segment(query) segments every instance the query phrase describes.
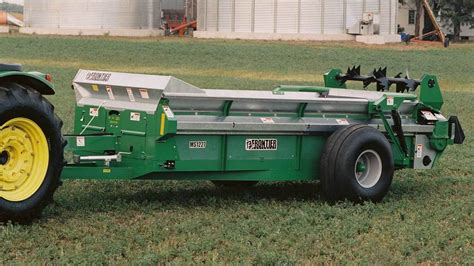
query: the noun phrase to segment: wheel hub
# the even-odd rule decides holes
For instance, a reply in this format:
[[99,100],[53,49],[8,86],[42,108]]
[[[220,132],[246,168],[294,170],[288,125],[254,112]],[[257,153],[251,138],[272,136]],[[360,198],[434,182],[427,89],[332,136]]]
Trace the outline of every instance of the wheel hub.
[[365,171],[366,171],[366,166],[363,161],[359,161],[356,166],[356,171],[357,173],[361,173]]
[[0,154],[0,165],[2,165],[2,166],[6,164],[7,164],[7,163],[9,159],[9,153],[5,150],[6,151],[2,151]]
[[31,170],[34,158],[32,143],[27,134],[24,130],[14,127],[9,127],[2,130],[0,134],[0,139],[3,139],[0,143],[0,149],[3,150],[0,171],[1,175],[0,180],[3,184],[0,187],[1,188],[6,191],[10,191],[22,185]]
[[25,118],[15,118],[4,124],[0,129],[0,168],[0,198],[12,201],[21,201],[27,199],[36,192],[43,182],[46,175],[49,158],[49,152],[47,140],[40,127],[34,122]]
[[380,178],[382,173],[382,162],[380,157],[376,151],[372,150],[366,150],[361,153],[358,158],[355,165],[354,170],[356,179],[359,184],[360,185],[365,188],[370,188],[376,185]]

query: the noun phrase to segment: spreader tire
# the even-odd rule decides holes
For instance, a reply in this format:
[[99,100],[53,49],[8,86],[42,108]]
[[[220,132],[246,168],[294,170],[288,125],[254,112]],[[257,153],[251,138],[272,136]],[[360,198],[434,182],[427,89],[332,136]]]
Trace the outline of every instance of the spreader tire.
[[250,188],[254,186],[259,182],[257,181],[212,181],[213,184],[218,187],[227,188],[234,188],[241,189]]
[[53,106],[37,92],[30,88],[22,86],[16,83],[1,83],[0,88],[0,222],[28,223],[35,219],[40,217],[42,211],[48,203],[52,202],[54,193],[58,187],[60,182],[59,178],[63,167],[63,153],[65,142],[61,134],[62,121],[54,113]]
[[347,199],[355,202],[368,201],[377,202],[381,201],[388,191],[392,181],[394,170],[394,165],[391,147],[386,137],[376,129],[365,125],[354,125],[337,130],[329,137],[320,161],[321,177],[321,184],[324,196],[331,201],[335,201]]

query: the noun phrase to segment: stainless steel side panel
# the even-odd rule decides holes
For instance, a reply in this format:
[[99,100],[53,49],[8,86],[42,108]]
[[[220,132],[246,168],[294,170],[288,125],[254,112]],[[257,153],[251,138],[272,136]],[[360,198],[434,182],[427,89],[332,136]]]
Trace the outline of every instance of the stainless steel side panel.
[[[345,118],[338,119],[334,118],[303,118],[299,119],[280,117],[269,117],[265,118],[259,117],[232,117],[194,116],[177,116],[178,124],[178,134],[267,134],[310,134],[322,132],[332,132],[341,127],[353,124],[361,123],[361,121]],[[430,125],[419,125],[408,119],[402,120],[403,129],[406,134],[425,133],[433,132],[434,126]],[[376,128],[383,132],[385,131],[383,123],[380,119],[374,119],[366,122],[368,125]]]
[[121,110],[129,110],[144,111],[151,114],[155,112],[160,101],[163,91],[168,91],[180,93],[204,94],[202,90],[185,82],[170,76],[148,75],[89,70],[79,70],[73,82],[73,87],[75,91],[78,106],[90,105],[93,106],[100,106],[106,109]]
[[[310,114],[319,114],[323,113],[336,114],[366,114],[368,111],[368,106],[369,100],[376,100],[384,96],[384,92],[378,92],[338,89],[332,89],[327,95],[315,92],[283,92],[277,94],[270,91],[230,90],[208,90],[204,89],[201,94],[191,93],[181,93],[164,91],[163,97],[170,100],[170,107],[176,112],[208,112],[212,111],[217,112],[222,111],[226,102],[232,102],[230,112],[249,113],[255,112],[266,113],[296,113],[301,104],[306,104],[305,113]],[[416,105],[417,101],[405,101],[400,108],[400,112],[402,115],[411,113]],[[345,91],[340,93],[336,91]]]
[[[177,115],[179,130],[217,130],[234,131],[238,129],[245,131],[257,130],[301,132],[330,131],[337,125],[347,123],[331,119],[326,119],[324,115],[331,115],[338,114],[344,116],[363,115],[367,114],[369,101],[380,99],[385,93],[381,92],[341,89],[331,89],[327,92],[263,91],[247,90],[208,90],[202,89],[170,76],[148,75],[88,70],[79,70],[73,82],[78,106],[100,106],[106,109],[143,111],[152,114],[156,111],[162,98],[166,98],[172,111]],[[410,101],[406,100],[399,109],[403,117],[412,113],[418,101]],[[304,118],[296,121],[283,116],[292,116],[304,109],[305,115],[320,115],[324,118]],[[256,114],[276,118],[272,123],[268,120],[262,124]],[[230,106],[225,113],[231,117],[224,117],[224,109]],[[215,117],[208,115],[209,111],[215,113]],[[195,116],[183,116],[182,114],[195,114]],[[241,117],[248,114],[249,118]]]

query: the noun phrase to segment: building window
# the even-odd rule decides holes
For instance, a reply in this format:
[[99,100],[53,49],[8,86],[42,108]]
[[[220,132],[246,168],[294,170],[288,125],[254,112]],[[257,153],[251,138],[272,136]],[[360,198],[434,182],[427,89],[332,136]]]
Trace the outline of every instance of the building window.
[[408,24],[412,24],[411,25],[415,24],[416,14],[416,10],[409,10],[408,19]]

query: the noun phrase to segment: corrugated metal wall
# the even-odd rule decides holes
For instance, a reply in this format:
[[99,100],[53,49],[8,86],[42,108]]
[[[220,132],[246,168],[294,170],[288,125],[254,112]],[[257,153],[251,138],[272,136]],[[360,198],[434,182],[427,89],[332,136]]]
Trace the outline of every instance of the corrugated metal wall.
[[396,16],[398,8],[398,0],[198,0],[198,31],[236,32],[243,33],[291,33],[314,34],[345,34],[347,30],[361,19],[364,12],[373,12],[379,14],[380,22],[380,34],[396,34]]
[[[231,32],[232,30],[232,17],[230,16],[218,16],[218,20],[217,22],[219,26],[220,31],[227,32]],[[233,2],[230,0],[223,0],[219,2],[218,13],[219,14],[231,14],[233,7]]]
[[161,10],[160,6],[161,0],[84,0],[80,1],[72,0],[25,0],[24,5],[24,9],[25,23],[26,27],[49,28],[72,29],[144,29],[159,28],[161,20]]
[[276,15],[275,13],[276,21],[276,33],[291,33],[298,32],[299,12],[299,2],[292,0],[280,0],[275,2],[276,8]]
[[347,2],[346,7],[346,25],[353,25],[355,24],[362,18],[364,10],[364,0],[352,0]]
[[344,11],[344,0],[328,0],[324,2],[324,9],[323,34],[338,34],[345,33],[344,24],[344,18],[345,20]]
[[274,0],[261,0],[255,2],[255,24],[254,28],[255,32],[272,33],[275,29],[275,21],[274,17],[275,11]]
[[[252,0],[240,0],[234,2],[234,31],[237,32],[252,32],[253,30],[252,26],[253,24],[252,3]],[[221,14],[221,16],[226,16],[227,14]],[[228,14],[231,18],[232,14]],[[213,1],[219,1],[217,0],[210,0]]]
[[323,16],[322,11],[322,0],[301,0],[300,27],[300,33],[313,34],[322,34],[322,20]]

